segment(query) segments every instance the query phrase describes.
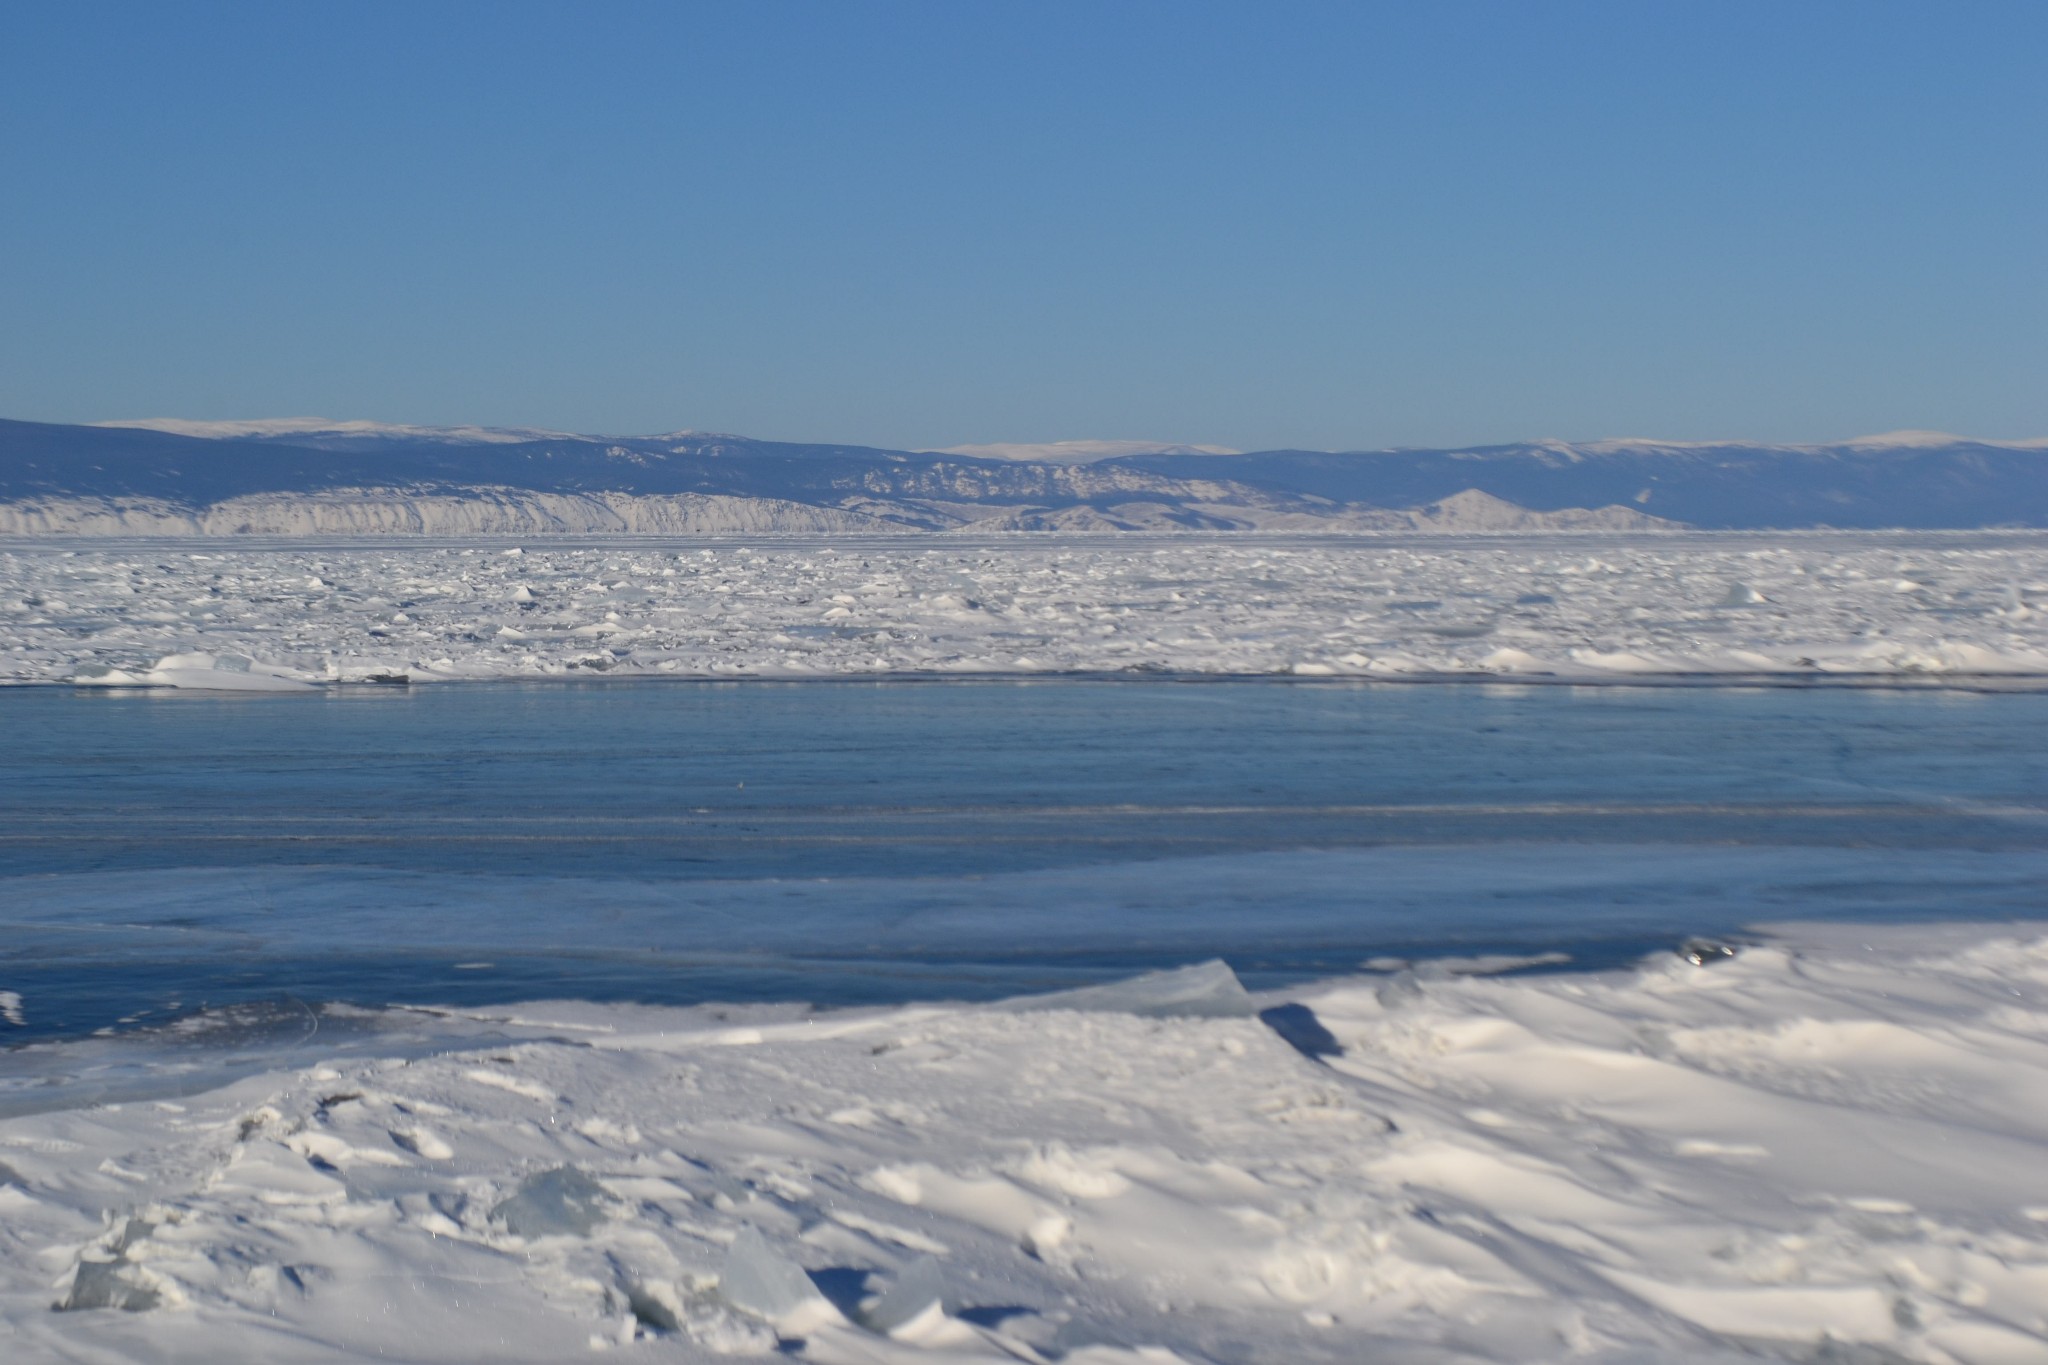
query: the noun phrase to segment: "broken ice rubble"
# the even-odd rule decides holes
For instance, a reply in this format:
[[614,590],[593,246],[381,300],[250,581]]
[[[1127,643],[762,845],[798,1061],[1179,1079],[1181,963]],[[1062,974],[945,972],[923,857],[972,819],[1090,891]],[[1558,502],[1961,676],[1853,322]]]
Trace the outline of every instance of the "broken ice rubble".
[[1425,541],[1388,537],[1278,545],[1253,541],[1045,539],[841,546],[821,540],[545,548],[511,558],[489,543],[375,547],[224,546],[205,554],[21,544],[0,551],[0,681],[284,690],[319,682],[517,677],[1116,673],[1365,677],[1459,675],[1593,679],[1644,675],[2048,675],[2048,536],[1988,533],[1610,536],[1505,535]]

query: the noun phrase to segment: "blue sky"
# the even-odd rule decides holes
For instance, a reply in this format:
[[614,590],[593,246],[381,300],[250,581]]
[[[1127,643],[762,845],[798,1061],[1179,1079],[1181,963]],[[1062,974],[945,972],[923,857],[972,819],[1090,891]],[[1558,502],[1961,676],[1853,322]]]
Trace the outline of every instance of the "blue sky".
[[2048,5],[2037,3],[1546,3],[820,2],[469,4],[17,4],[0,7],[0,415],[46,420],[300,415],[641,432],[683,427],[902,446],[1098,437],[1331,448],[1633,435],[1813,440],[1914,425],[1996,437],[2048,435]]

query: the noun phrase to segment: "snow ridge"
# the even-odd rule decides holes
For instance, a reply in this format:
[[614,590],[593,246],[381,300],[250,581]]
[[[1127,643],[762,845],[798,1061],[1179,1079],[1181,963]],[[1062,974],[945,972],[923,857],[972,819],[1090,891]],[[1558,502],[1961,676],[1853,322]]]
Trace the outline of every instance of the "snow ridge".
[[426,441],[453,444],[506,444],[548,439],[594,439],[546,429],[479,426],[427,426],[381,423],[362,420],[337,421],[319,417],[213,421],[161,418],[106,421],[89,425],[105,428],[150,430],[205,439],[266,439],[292,437],[338,437],[393,441]]

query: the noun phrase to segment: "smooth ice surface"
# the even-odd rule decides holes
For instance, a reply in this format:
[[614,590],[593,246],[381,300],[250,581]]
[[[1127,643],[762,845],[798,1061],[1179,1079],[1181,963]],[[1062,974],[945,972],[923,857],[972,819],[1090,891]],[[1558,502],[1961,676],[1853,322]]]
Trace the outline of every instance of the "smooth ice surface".
[[[1782,926],[1704,967],[1668,951],[1615,971],[1498,977],[1444,972],[1389,994],[1385,975],[1340,978],[1255,998],[1264,1017],[1314,1022],[1329,1044],[1311,1054],[1259,1018],[1146,1018],[1110,1011],[919,1007],[742,1019],[717,1010],[540,1003],[439,1015],[440,1050],[407,1055],[419,1014],[358,1016],[332,1047],[197,1093],[0,1117],[0,1149],[19,1178],[0,1190],[0,1339],[19,1360],[561,1362],[600,1348],[651,1361],[773,1356],[832,1362],[1167,1362],[1897,1361],[1991,1365],[2048,1358],[2048,936],[2009,926]],[[518,1237],[493,1212],[539,1173],[573,1168],[605,1191],[611,1215],[576,1236]],[[131,1046],[168,1061],[177,1050],[135,1039],[45,1045],[48,1051]]]
[[221,688],[253,685],[176,659],[233,655],[252,660],[249,677],[310,681],[572,676],[765,676],[1166,671],[1204,674],[1549,676],[1592,680],[1677,675],[2048,676],[2048,534],[2023,532],[1480,536],[1267,542],[1200,538],[1131,542],[1028,537],[977,542],[787,540],[715,545],[629,541],[571,547],[462,543],[417,547],[132,543],[71,547],[21,540],[0,551],[0,681]]
[[1222,956],[1252,989],[1351,970],[1366,959],[1568,955],[1583,965],[1781,917],[1883,920],[2038,917],[2048,902],[2048,695],[2032,692],[1466,687],[1042,681],[994,683],[480,684],[458,688],[315,690],[289,695],[0,688],[0,1041],[166,1025],[204,1006],[249,1003],[194,1059],[272,1055],[317,1027],[300,1002],[464,1004],[567,996],[660,1003],[984,999],[1085,986]]

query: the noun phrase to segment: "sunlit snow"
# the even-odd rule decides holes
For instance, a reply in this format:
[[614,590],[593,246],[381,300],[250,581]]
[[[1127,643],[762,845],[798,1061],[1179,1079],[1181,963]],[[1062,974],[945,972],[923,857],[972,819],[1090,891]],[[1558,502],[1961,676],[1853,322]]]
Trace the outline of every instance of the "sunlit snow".
[[[81,549],[20,542],[0,553],[0,681],[249,686],[264,679],[335,680],[619,675],[760,676],[1063,672],[1608,678],[1647,675],[2048,675],[2048,535],[1838,534],[1758,539],[1728,535],[1395,537],[1285,544],[1213,538],[1147,542],[1030,538],[932,546],[929,541],[526,545],[354,546],[117,544]],[[187,656],[244,660],[220,667]]]
[[[2048,942],[2036,933],[1954,925],[1946,929],[1787,929],[1737,952],[1662,953],[1627,971],[1494,977],[1430,968],[1359,976],[1213,1010],[1213,988],[1176,1013],[1172,982],[1016,1010],[948,1005],[814,1015],[795,1007],[673,1010],[581,1004],[309,1016],[269,1065],[231,1018],[196,1019],[170,1038],[42,1044],[0,1097],[0,1313],[19,1358],[560,1361],[606,1347],[651,1360],[786,1351],[824,1362],[1515,1361],[1886,1360],[2037,1361],[2048,1351]],[[101,1102],[126,1050],[156,1048],[158,1066],[116,1103]],[[256,1073],[209,1091],[201,1078],[240,1050]]]

